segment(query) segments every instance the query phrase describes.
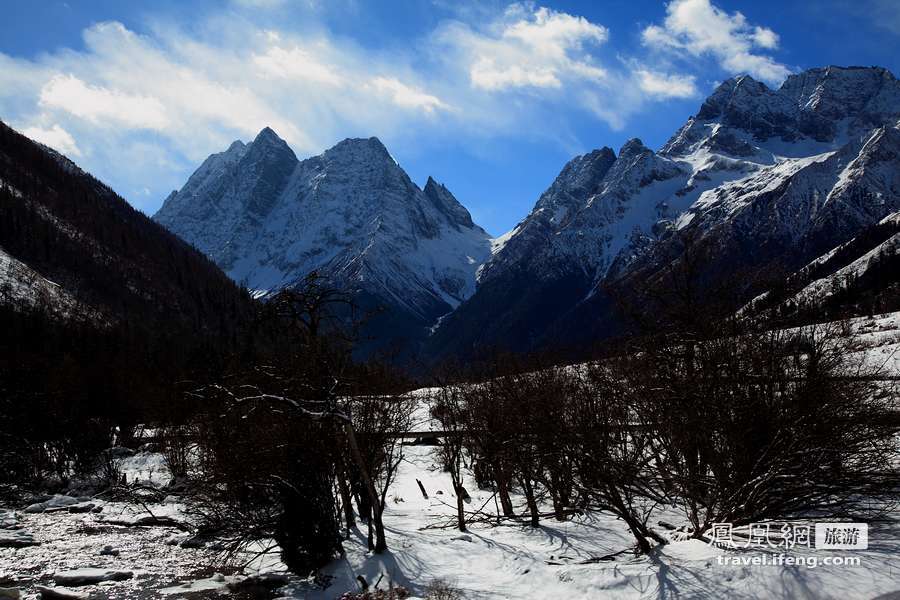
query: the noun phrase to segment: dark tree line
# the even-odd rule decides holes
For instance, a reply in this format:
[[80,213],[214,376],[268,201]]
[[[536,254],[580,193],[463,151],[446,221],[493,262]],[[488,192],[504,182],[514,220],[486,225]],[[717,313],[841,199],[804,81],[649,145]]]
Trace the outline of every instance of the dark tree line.
[[0,461],[0,485],[36,485],[51,475],[59,486],[92,470],[100,452],[114,443],[129,443],[136,423],[158,420],[170,412],[183,410],[176,398],[175,381],[221,371],[228,357],[235,353],[251,324],[255,303],[203,255],[131,207],[107,187],[54,152],[35,143],[0,122],[0,251],[14,258],[13,266],[0,271]]
[[64,289],[89,308],[102,314],[105,320],[149,324],[156,321],[163,327],[179,326],[214,335],[235,335],[252,310],[250,297],[201,253],[135,209],[106,186],[59,156],[0,123],[0,248]]

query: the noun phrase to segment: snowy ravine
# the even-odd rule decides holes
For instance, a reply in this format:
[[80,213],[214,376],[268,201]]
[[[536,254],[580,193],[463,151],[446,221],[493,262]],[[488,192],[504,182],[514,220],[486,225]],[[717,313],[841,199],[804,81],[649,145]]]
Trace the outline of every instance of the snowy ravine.
[[[94,499],[49,498],[45,512],[27,513],[20,507],[6,507],[0,515],[0,540],[16,538],[39,544],[16,548],[0,547],[0,587],[20,589],[26,598],[36,598],[38,586],[54,587],[54,578],[72,572],[131,574],[123,580],[68,588],[87,598],[200,598],[228,594],[244,598],[241,584],[259,577],[275,585],[277,597],[318,600],[333,600],[345,591],[359,589],[355,579],[360,574],[383,589],[392,584],[405,586],[418,598],[432,580],[441,579],[458,589],[465,599],[563,599],[747,598],[798,599],[895,598],[900,591],[900,515],[895,510],[885,520],[871,524],[867,551],[830,551],[793,548],[788,555],[821,561],[817,567],[752,565],[757,557],[778,555],[782,550],[720,550],[696,540],[674,541],[645,557],[623,553],[609,560],[593,560],[630,548],[634,543],[624,523],[604,513],[589,513],[560,523],[547,516],[538,529],[511,522],[498,526],[474,522],[465,534],[454,529],[455,500],[449,475],[439,468],[435,446],[405,446],[406,456],[388,496],[385,520],[389,552],[375,556],[367,551],[364,531],[354,529],[345,545],[347,556],[322,569],[327,588],[300,576],[286,575],[275,553],[257,557],[236,557],[251,561],[246,567],[221,565],[214,540],[199,548],[189,534],[171,526],[129,527],[121,525],[147,515],[143,507]],[[853,320],[852,326],[860,336],[853,351],[890,373],[900,373],[900,312]],[[124,460],[122,467],[131,479],[158,485],[167,479],[159,454],[140,453]],[[189,508],[173,496],[165,502],[146,506],[155,515],[190,524]],[[471,472],[464,479],[472,498],[466,510],[495,513],[491,491],[475,489]],[[663,507],[653,517],[677,525],[684,523],[677,508]],[[859,566],[836,566],[820,564],[826,556],[860,557]],[[414,429],[434,427],[423,400]],[[524,512],[524,498],[513,496],[518,512]],[[719,555],[744,564],[719,564]],[[423,498],[416,481],[421,481],[429,497]],[[424,399],[426,390],[411,393]]]
[[397,313],[396,329],[413,336],[425,334],[426,328],[475,292],[475,272],[490,253],[490,236],[473,222],[468,212],[444,186],[429,178],[423,190],[416,186],[377,138],[344,140],[323,154],[300,161],[286,143],[267,127],[249,145],[236,140],[227,151],[209,156],[182,188],[169,196],[154,219],[203,251],[233,279],[261,295],[300,284],[309,272],[317,272],[358,293],[357,300],[366,308],[379,304]]

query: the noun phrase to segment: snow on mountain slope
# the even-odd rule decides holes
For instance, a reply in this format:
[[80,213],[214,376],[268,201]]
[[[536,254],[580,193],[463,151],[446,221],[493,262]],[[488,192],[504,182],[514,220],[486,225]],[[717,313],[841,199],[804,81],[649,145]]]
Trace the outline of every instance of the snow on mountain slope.
[[895,254],[900,252],[900,232],[892,236],[854,261],[825,277],[817,279],[802,289],[796,297],[798,301],[811,301],[820,300],[831,294],[834,290],[842,288],[848,280],[858,277],[867,271],[873,259],[885,253]]
[[23,306],[29,308],[44,306],[62,315],[68,314],[75,310],[78,304],[75,299],[57,284],[46,279],[27,265],[6,253],[0,247],[0,304],[6,305]]
[[892,127],[882,126],[832,152],[801,158],[783,160],[747,178],[726,184],[704,194],[688,211],[690,226],[703,235],[737,247],[756,247],[759,256],[778,256],[783,265],[795,269],[839,244],[847,241],[866,227],[876,223],[900,208],[900,131]]
[[529,260],[537,253],[542,251],[553,235],[581,209],[585,198],[596,193],[603,179],[616,160],[615,155],[611,149],[605,147],[571,160],[552,184],[540,197],[531,213],[515,229],[498,239],[492,257],[479,272],[479,281],[486,281],[509,265]]
[[815,69],[790,77],[777,92],[745,75],[723,82],[703,104],[697,116],[691,118],[656,154],[635,138],[624,145],[617,158],[607,147],[572,160],[538,201],[531,213],[515,230],[480,272],[483,279],[513,263],[529,260],[537,239],[546,242],[541,259],[564,256],[577,261],[598,280],[615,265],[618,272],[630,263],[633,256],[673,223],[683,228],[695,216],[685,211],[707,207],[714,198],[730,197],[748,188],[759,193],[812,162],[819,162],[872,128],[900,115],[900,83],[885,69],[833,68]]
[[[598,306],[579,314],[580,306],[592,300],[600,288],[637,272],[651,274],[679,254],[676,232],[706,239],[722,251],[716,267],[721,271],[776,263],[795,269],[900,208],[900,83],[885,68],[829,67],[791,75],[777,91],[745,75],[723,82],[686,123],[656,154],[635,139],[625,144],[616,157],[607,147],[571,161],[538,201],[531,213],[499,244],[479,274],[479,291],[437,327],[434,343],[438,354],[479,344],[492,345],[522,329],[525,336],[510,343],[539,346],[553,336],[571,339],[570,333],[594,331],[572,319],[609,319],[609,307]],[[514,304],[514,317],[532,320],[498,328],[495,323],[509,317],[510,302]],[[453,340],[470,320],[468,339]],[[500,288],[519,286],[507,294]]]
[[310,272],[317,271],[407,312],[422,326],[430,324],[474,293],[476,270],[490,254],[490,237],[472,221],[470,214],[444,186],[429,178],[424,190],[417,187],[376,138],[345,140],[320,155],[299,162],[285,142],[267,127],[249,144],[235,142],[227,151],[210,156],[179,191],[172,193],[154,218],[207,254],[235,280],[263,293],[298,284]]

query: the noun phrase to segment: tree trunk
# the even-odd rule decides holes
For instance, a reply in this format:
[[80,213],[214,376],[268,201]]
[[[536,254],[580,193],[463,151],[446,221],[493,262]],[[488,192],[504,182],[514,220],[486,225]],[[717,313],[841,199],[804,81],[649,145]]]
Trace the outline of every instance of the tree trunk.
[[342,472],[338,474],[339,491],[343,508],[345,521],[348,530],[355,525],[355,518],[352,503],[352,498],[346,476],[346,468],[344,468]]
[[374,510],[374,521],[376,540],[374,552],[378,554],[382,553],[387,550],[387,547],[385,534],[382,517],[382,511],[379,505],[377,505]]
[[619,512],[619,516],[623,518],[635,538],[639,549],[642,554],[649,554],[651,547],[646,535],[647,530],[632,514],[625,505],[616,492],[611,499],[611,503],[615,509]]
[[372,513],[375,524],[375,530],[376,540],[374,546],[374,553],[381,553],[387,549],[382,520],[382,507],[376,489],[367,469],[358,446],[354,429],[351,422],[347,421],[345,424],[345,430],[353,458],[360,472],[362,478],[372,506]]
[[532,484],[529,477],[523,477],[522,480],[523,487],[526,497],[527,504],[530,512],[531,518],[530,525],[534,528],[538,528],[540,525],[540,519],[539,510],[536,501]]
[[464,532],[466,531],[464,508],[464,501],[463,496],[465,491],[461,485],[454,482],[454,486],[457,500],[457,507],[458,525],[459,531]]
[[514,509],[509,494],[509,483],[506,479],[502,481],[498,481],[498,493],[502,510],[504,516],[509,517],[514,516]]
[[566,520],[564,505],[560,499],[558,493],[551,493],[551,498],[553,506],[554,514],[555,519],[561,522]]
[[422,483],[419,479],[416,479],[416,481],[424,499],[428,499],[429,497]]

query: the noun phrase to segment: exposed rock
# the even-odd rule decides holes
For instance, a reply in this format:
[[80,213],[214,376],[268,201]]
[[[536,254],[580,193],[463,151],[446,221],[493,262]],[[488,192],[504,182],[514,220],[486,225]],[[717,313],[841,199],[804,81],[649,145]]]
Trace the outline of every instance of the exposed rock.
[[163,515],[159,516],[149,515],[141,515],[128,518],[110,518],[101,520],[106,524],[123,526],[128,527],[150,527],[154,526],[171,527],[175,527],[182,530],[190,530],[189,526],[169,516]]
[[129,448],[120,446],[116,446],[109,448],[106,452],[109,457],[113,459],[120,459],[129,457],[134,455],[135,451]]
[[207,537],[203,536],[197,535],[188,538],[182,541],[179,545],[184,548],[205,548],[209,540]]
[[227,588],[233,592],[239,592],[252,591],[256,589],[267,590],[272,590],[286,585],[290,583],[290,579],[287,575],[279,573],[264,573],[248,577],[242,580],[228,584]]
[[18,518],[15,512],[4,509],[0,509],[0,529],[14,529],[18,528]]
[[40,585],[36,586],[41,598],[45,600],[99,600],[102,596],[85,592],[69,589],[62,587],[51,587]]
[[47,500],[29,505],[25,508],[25,512],[30,513],[41,513],[47,511],[54,512],[54,509],[64,509],[73,505],[90,500],[89,496],[78,498],[66,495],[54,495]]
[[108,581],[123,581],[133,578],[133,572],[129,571],[115,570],[100,568],[82,568],[69,571],[58,572],[53,577],[54,581],[59,585],[69,585],[73,586],[92,585]]
[[11,548],[21,548],[40,545],[40,542],[36,541],[31,533],[21,530],[0,530],[0,548],[4,547]]

